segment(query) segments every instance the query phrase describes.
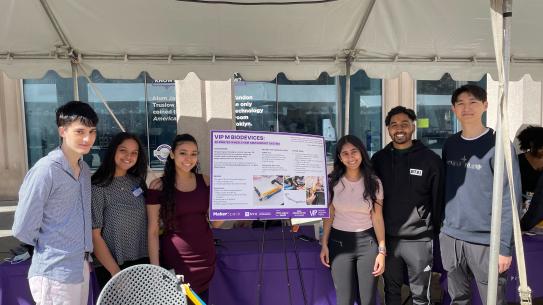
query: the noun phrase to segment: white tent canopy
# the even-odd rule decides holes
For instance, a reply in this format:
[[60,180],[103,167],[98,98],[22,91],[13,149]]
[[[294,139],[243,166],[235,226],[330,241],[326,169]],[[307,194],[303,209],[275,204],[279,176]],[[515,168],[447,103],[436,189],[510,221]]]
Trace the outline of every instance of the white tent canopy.
[[[500,117],[506,118],[508,80],[516,80],[529,73],[535,80],[543,80],[543,40],[538,38],[543,31],[543,0],[520,0],[513,5],[514,25],[509,33],[510,18],[504,14],[494,19],[497,33],[493,36],[488,0],[184,0],[69,0],[2,0],[0,4],[0,69],[13,78],[39,78],[52,69],[64,76],[72,76],[72,61],[78,62],[88,70],[99,70],[106,78],[134,78],[145,70],[155,79],[184,79],[188,72],[195,72],[201,79],[228,79],[237,71],[247,80],[268,80],[283,72],[291,79],[315,79],[322,71],[333,75],[350,73],[362,68],[373,78],[392,78],[403,72],[409,72],[414,79],[438,79],[448,71],[455,79],[478,80],[487,72],[500,81]],[[488,304],[494,304],[497,275],[497,248],[498,244],[501,194],[503,154],[498,140],[496,152],[496,167],[492,227],[493,237]],[[520,263],[521,292],[529,299],[524,264]],[[508,140],[506,120],[503,129],[498,118],[498,139]],[[522,259],[522,245],[517,221],[516,230],[517,257]],[[349,94],[346,94],[345,122],[349,119]],[[507,161],[508,172],[511,180],[511,160]],[[495,6],[502,0],[493,0]],[[509,58],[503,61],[502,53]],[[496,63],[500,68],[499,78]],[[346,87],[350,89],[348,77]]]
[[[203,79],[228,79],[237,71],[247,80],[270,80],[282,71],[291,79],[315,79],[323,71],[331,75],[344,74],[346,57],[352,56],[352,72],[363,68],[371,78],[394,78],[401,72],[407,72],[417,79],[438,79],[447,71],[456,79],[479,80],[486,72],[497,78],[488,0],[296,0],[236,0],[240,5],[214,3],[220,1],[132,0],[71,0],[2,0],[0,4],[0,69],[13,78],[41,78],[47,70],[55,70],[63,76],[71,76],[69,53],[72,48],[82,64],[89,70],[98,70],[107,78],[135,78],[142,71],[147,71],[156,79],[182,79],[191,71]],[[519,79],[526,73],[539,80],[543,78],[543,41],[538,37],[543,31],[543,0],[523,0],[515,2],[513,12],[511,80]]]

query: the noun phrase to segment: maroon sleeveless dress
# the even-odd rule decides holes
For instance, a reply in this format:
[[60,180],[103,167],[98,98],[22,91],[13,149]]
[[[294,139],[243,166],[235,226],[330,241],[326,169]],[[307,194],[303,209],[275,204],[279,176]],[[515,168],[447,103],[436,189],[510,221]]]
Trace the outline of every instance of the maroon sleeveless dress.
[[[161,266],[170,269],[174,269],[177,274],[182,274],[186,282],[190,283],[192,289],[199,293],[203,292],[208,289],[209,285],[214,273],[216,257],[212,232],[207,220],[207,216],[209,205],[209,187],[206,185],[202,175],[196,173],[196,189],[190,192],[183,192],[176,190],[175,201],[174,230],[167,232],[160,237]],[[160,200],[161,195],[161,191],[149,190],[146,200],[147,204],[162,204]]]

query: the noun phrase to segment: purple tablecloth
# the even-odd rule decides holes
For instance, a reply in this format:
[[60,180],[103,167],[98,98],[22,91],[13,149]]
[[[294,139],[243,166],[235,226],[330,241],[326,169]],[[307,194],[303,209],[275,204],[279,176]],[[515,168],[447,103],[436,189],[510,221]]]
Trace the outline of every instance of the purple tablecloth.
[[[262,229],[234,229],[230,230],[214,230],[214,237],[220,239],[221,245],[216,248],[218,253],[216,273],[211,284],[209,305],[224,305],[257,304],[257,300],[260,241],[262,237]],[[289,304],[289,297],[285,267],[285,259],[280,227],[267,230],[263,262],[263,279],[260,297],[260,304],[265,305]],[[317,305],[335,305],[335,293],[330,271],[321,264],[318,255],[320,251],[320,245],[316,242],[307,242],[296,240],[308,304]],[[525,258],[529,285],[532,289],[534,298],[543,297],[543,236],[524,236]],[[292,296],[292,304],[304,304],[294,250],[290,232],[286,232],[286,245]],[[518,275],[515,260],[507,276],[507,298],[509,302],[520,302],[517,291],[518,285]],[[480,298],[474,285],[473,305],[481,305]],[[449,304],[450,300],[446,294],[446,280],[441,285],[445,292],[445,299],[443,304]],[[305,233],[310,236],[313,232],[313,228],[309,227]]]
[[[8,262],[0,264],[0,305],[32,305],[34,304],[28,284],[27,275],[30,264],[30,260],[16,264],[11,264]],[[91,272],[91,280],[89,292],[89,298],[88,305],[94,305],[99,295],[99,289],[94,272]]]
[[[214,237],[220,239],[220,244],[217,248],[217,268],[210,289],[209,305],[224,305],[257,304],[257,294],[259,282],[259,263],[260,243],[262,236],[262,229],[234,229],[230,230],[214,230]],[[264,245],[262,285],[260,295],[260,304],[265,305],[290,305],[285,258],[280,228],[267,229],[265,235],[266,241]],[[296,239],[295,241],[300,261],[302,276],[307,298],[307,304],[324,305],[335,305],[335,293],[330,271],[320,263],[319,255],[320,249],[318,242],[308,242]],[[285,245],[287,254],[288,266],[288,274],[291,286],[292,304],[304,304],[300,279],[291,233],[286,229],[286,240]],[[309,236],[314,233],[312,225],[308,231],[303,231]]]
[[[532,298],[543,298],[543,236],[529,236],[523,235],[523,242],[524,246],[526,270],[528,279],[528,285],[532,291]],[[508,302],[512,302],[519,303],[518,287],[519,285],[518,271],[515,258],[513,256],[513,261],[507,275],[506,294]],[[472,305],[482,305],[482,303],[475,283],[472,283],[472,290],[474,293],[472,296]],[[443,275],[442,287],[445,292],[444,304],[450,304],[450,298],[446,292],[447,286],[445,275]]]

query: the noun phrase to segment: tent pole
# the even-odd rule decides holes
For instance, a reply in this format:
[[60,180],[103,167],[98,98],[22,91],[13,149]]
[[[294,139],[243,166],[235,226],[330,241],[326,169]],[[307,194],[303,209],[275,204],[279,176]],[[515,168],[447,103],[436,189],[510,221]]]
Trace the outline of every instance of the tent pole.
[[368,4],[368,8],[365,13],[358,27],[355,35],[353,41],[352,41],[350,46],[350,50],[356,50],[356,47],[360,39],[361,35],[370,16],[373,10],[376,0],[370,0],[372,1]]
[[501,105],[500,104],[497,119],[495,141],[494,168],[491,225],[490,248],[489,268],[487,294],[487,305],[495,305],[497,297],[498,271],[498,259],[500,246],[502,207],[504,168],[504,156],[502,132],[503,132],[501,109]]
[[343,127],[343,131],[344,131],[342,135],[348,135],[349,133],[350,108],[350,91],[351,69],[351,62],[352,58],[350,54],[349,54],[346,61],[346,80],[345,101]]
[[495,44],[496,59],[500,76],[499,81],[498,106],[496,125],[494,160],[494,168],[493,183],[492,202],[491,227],[489,257],[488,284],[487,289],[487,305],[495,305],[497,299],[498,279],[499,273],[498,268],[501,231],[501,223],[503,203],[502,204],[503,194],[504,164],[503,134],[503,113],[504,85],[505,87],[502,65],[504,61],[503,54],[504,47],[503,40],[503,0],[491,0],[491,7],[494,1],[494,8],[496,12],[500,13],[497,18],[493,18],[493,29],[498,30],[492,34],[501,36],[495,36],[494,40]]
[[[515,188],[515,178],[513,172],[513,166],[514,150],[511,148],[509,136],[508,109],[508,89],[509,81],[510,59],[512,12],[512,0],[490,0],[491,6],[492,26],[497,63],[500,79],[499,96],[500,100],[498,116],[499,120],[498,138],[502,140],[503,158],[505,164],[511,198],[512,227],[515,243],[515,248],[519,285],[518,289],[521,305],[532,305],[531,290],[528,283],[524,258],[524,250],[518,212],[517,197],[518,188]],[[499,223],[492,219],[491,254],[487,296],[488,294],[487,304],[496,304],[496,299],[498,276],[497,267],[499,244]],[[496,151],[496,162],[503,166],[503,161],[498,159],[498,151]],[[496,207],[497,205],[493,205],[493,214]],[[501,201],[497,204],[502,204]],[[495,225],[497,225],[497,231]]]
[[72,75],[73,87],[73,100],[78,101],[80,100],[79,96],[78,85],[78,67],[77,63],[71,62]]
[[72,76],[73,84],[73,100],[79,101],[78,82],[78,67],[77,62],[74,61],[74,51],[67,37],[61,27],[57,19],[47,1],[48,0],[40,0],[41,5],[49,20],[52,26],[53,27],[62,43],[62,45],[56,48],[58,53],[58,48],[63,48],[65,53],[70,57],[71,63]]
[[351,41],[350,49],[346,51],[347,55],[346,60],[346,79],[345,102],[343,126],[343,135],[349,135],[350,111],[350,92],[351,70],[351,65],[353,60],[358,52],[356,48],[366,24],[373,10],[376,0],[371,0],[366,11],[359,24],[352,42]]
[[[524,271],[522,238],[520,236],[515,192],[512,161],[512,153],[509,142],[508,131],[507,103],[509,79],[510,53],[510,36],[512,9],[512,0],[490,0],[494,45],[499,75],[499,101],[497,118],[495,152],[494,161],[494,174],[492,208],[490,251],[487,296],[487,305],[497,304],[497,297],[499,270],[499,253],[500,247],[501,213],[503,208],[503,185],[504,173],[508,173],[508,178],[511,201],[512,227],[517,245],[517,258],[519,262],[519,275],[522,289],[526,279]],[[527,291],[520,291],[521,304],[531,304],[529,289],[526,285]],[[508,171],[504,172],[505,163],[507,163]],[[523,298],[525,292],[527,299]],[[523,257],[518,257],[519,253]]]
[[47,0],[40,0],[40,2],[53,27],[57,33],[57,34],[63,45],[61,46],[68,49],[69,53],[72,48],[72,47],[67,37],[63,31],[61,27],[52,10],[47,2]]

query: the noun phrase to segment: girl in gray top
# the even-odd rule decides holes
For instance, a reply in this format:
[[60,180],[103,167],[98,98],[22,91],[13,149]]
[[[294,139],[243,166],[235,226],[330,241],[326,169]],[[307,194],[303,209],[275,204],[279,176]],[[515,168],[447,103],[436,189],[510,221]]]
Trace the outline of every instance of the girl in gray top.
[[144,195],[146,188],[145,181],[147,170],[147,159],[140,141],[134,134],[121,132],[112,139],[104,157],[104,161],[92,177],[92,217],[94,253],[101,266],[96,267],[96,274],[101,288],[105,285],[110,278],[124,268],[137,264],[148,263],[147,238],[147,219]]

